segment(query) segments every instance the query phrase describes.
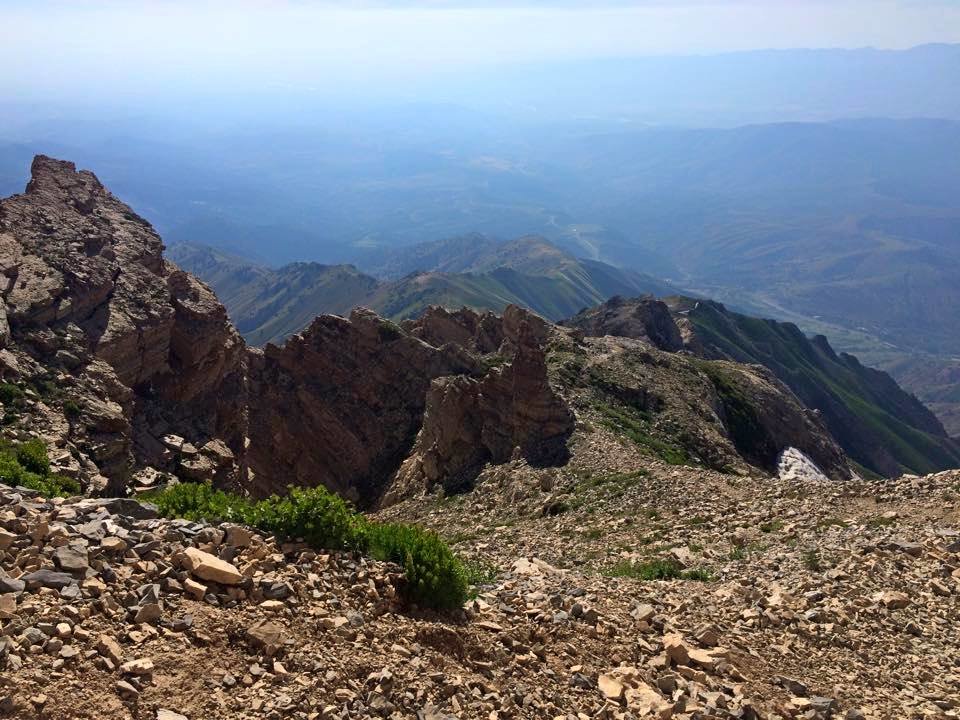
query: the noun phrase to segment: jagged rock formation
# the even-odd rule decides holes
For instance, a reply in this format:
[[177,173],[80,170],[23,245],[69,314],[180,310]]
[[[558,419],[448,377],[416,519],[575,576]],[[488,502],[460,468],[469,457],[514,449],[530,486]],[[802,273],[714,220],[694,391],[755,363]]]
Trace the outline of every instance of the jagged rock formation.
[[439,349],[405,333],[400,327],[366,310],[355,310],[348,319],[330,315],[318,317],[305,332],[292,337],[283,347],[269,345],[261,352],[251,351],[250,370],[250,444],[247,457],[250,470],[248,485],[258,496],[283,490],[287,484],[323,485],[365,505],[375,502],[385,487],[385,482],[407,454],[420,427],[431,380],[444,375],[480,375],[481,366],[475,357],[452,343]]
[[73,164],[38,156],[33,163],[31,180],[25,193],[0,201],[0,264],[7,279],[2,336],[9,347],[3,357],[4,378],[43,381],[48,392],[42,403],[67,409],[60,419],[34,429],[46,434],[73,459],[65,469],[83,475],[89,485],[110,481],[114,489],[123,487],[135,465],[170,459],[158,439],[172,429],[200,445],[217,436],[235,453],[243,447],[243,343],[227,320],[224,309],[206,287],[162,259],[162,241],[149,225],[111,195],[90,171],[77,172]]
[[445,343],[455,341],[483,352],[495,352],[499,359],[509,358],[505,365],[491,368],[482,378],[444,377],[434,380],[428,393],[424,421],[411,456],[403,465],[388,499],[392,501],[409,492],[442,484],[447,492],[467,489],[486,462],[501,464],[511,459],[522,458],[532,465],[561,465],[568,459],[566,441],[573,431],[574,418],[565,401],[554,392],[548,380],[544,345],[550,332],[549,325],[540,318],[515,306],[508,306],[501,319],[491,313],[479,314],[467,309],[452,313],[435,307],[409,326],[412,331]]
[[667,305],[652,296],[644,296],[632,299],[615,296],[600,305],[586,309],[560,324],[581,330],[585,335],[592,336],[612,335],[645,340],[657,348],[667,351],[678,351],[684,348],[684,341]]

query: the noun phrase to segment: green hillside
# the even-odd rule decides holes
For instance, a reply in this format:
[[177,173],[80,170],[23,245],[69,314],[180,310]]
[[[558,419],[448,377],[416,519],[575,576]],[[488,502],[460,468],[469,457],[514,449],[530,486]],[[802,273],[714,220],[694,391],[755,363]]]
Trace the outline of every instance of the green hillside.
[[791,323],[763,320],[732,312],[719,303],[674,297],[666,300],[682,325],[686,320],[695,337],[693,344],[707,357],[731,359],[740,362],[761,364],[769,368],[796,393],[807,406],[821,412],[828,427],[852,459],[871,471],[890,476],[905,472],[927,473],[960,465],[960,444],[949,438],[939,420],[916,398],[902,390],[888,374],[864,366],[852,355],[835,353],[823,335],[808,339],[799,328]]
[[274,270],[208,247],[180,243],[169,248],[171,259],[209,284],[224,303],[237,328],[251,344],[277,343],[305,327],[315,316],[325,313],[344,314],[354,307],[364,305],[396,321],[416,316],[430,305],[500,311],[509,303],[527,307],[554,321],[615,296],[673,292],[671,287],[641,273],[618,269],[597,261],[577,259],[540,238],[529,237],[507,242],[494,241],[480,236],[471,236],[411,247],[407,259],[392,254],[380,268],[406,269],[412,264],[422,266],[397,280],[379,280],[348,265],[322,265],[315,263],[293,263]]

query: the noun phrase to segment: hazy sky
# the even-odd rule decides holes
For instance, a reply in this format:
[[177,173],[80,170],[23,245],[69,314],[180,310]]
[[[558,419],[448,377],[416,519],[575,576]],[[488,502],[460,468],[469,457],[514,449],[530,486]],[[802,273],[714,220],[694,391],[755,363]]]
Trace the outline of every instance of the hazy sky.
[[470,2],[466,0],[403,0],[399,2],[276,0],[134,0],[98,1],[0,0],[0,60],[5,68],[0,88],[20,98],[59,93],[80,96],[109,88],[141,93],[172,84],[219,87],[255,82],[294,87],[331,86],[411,76],[424,72],[508,62],[653,54],[685,54],[761,48],[810,47],[862,47],[901,48],[928,42],[960,42],[960,0],[613,0],[603,3],[568,0]]

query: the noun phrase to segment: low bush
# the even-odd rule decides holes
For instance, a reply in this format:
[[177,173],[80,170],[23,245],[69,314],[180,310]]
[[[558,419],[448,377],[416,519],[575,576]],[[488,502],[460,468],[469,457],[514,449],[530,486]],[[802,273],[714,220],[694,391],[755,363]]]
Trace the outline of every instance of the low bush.
[[47,497],[57,496],[66,497],[79,494],[81,490],[79,483],[74,479],[50,473],[50,466],[46,448],[43,442],[35,439],[21,444],[3,443],[0,447],[0,482],[13,486],[20,486],[34,490]]
[[18,386],[14,384],[5,382],[0,384],[0,401],[5,405],[14,404],[24,396],[23,390]]
[[366,529],[370,553],[377,559],[393,562],[403,567],[407,585],[405,589],[409,598],[418,603],[440,608],[452,608],[460,605],[466,600],[468,587],[467,573],[462,563],[436,533],[415,526],[396,523],[368,523]]
[[38,439],[34,439],[20,444],[15,449],[17,461],[25,468],[29,471],[44,476],[49,475],[50,465],[45,444]]
[[460,606],[467,598],[468,574],[463,564],[438,535],[417,526],[394,523],[374,523],[352,509],[346,501],[323,488],[292,488],[288,494],[256,501],[214,489],[208,484],[182,483],[147,495],[145,499],[155,503],[161,515],[196,520],[241,522],[271,533],[282,539],[300,539],[318,549],[359,551],[377,559],[395,563],[403,568],[406,582],[405,595],[409,601],[428,607],[446,609]]

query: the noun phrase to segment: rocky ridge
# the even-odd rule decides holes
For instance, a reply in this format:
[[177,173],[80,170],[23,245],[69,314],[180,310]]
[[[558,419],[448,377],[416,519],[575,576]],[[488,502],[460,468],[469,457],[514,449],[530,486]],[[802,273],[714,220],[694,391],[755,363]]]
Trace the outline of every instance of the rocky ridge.
[[[829,477],[847,477],[845,458],[823,427],[770,374],[744,366],[697,363],[632,339],[584,339],[580,331],[555,326],[513,305],[502,314],[433,310],[401,326],[357,308],[346,318],[324,314],[281,347],[247,348],[209,288],[163,259],[161,240],[149,225],[108,192],[91,173],[40,155],[25,193],[0,201],[0,260],[10,281],[4,293],[7,331],[0,356],[2,379],[9,387],[6,436],[16,440],[39,435],[50,447],[55,471],[78,479],[88,493],[153,487],[173,477],[215,483],[259,496],[282,491],[289,485],[324,485],[366,508],[435,486],[468,487],[483,465],[522,458],[535,465],[554,465],[568,462],[567,442],[579,422],[595,420],[633,438],[655,455],[747,472],[752,465],[776,473],[779,453],[796,446]],[[661,336],[665,327],[654,303],[645,337],[675,349],[676,333]],[[758,431],[762,443],[744,444],[744,432]],[[725,392],[716,389],[716,373],[725,377]]]

